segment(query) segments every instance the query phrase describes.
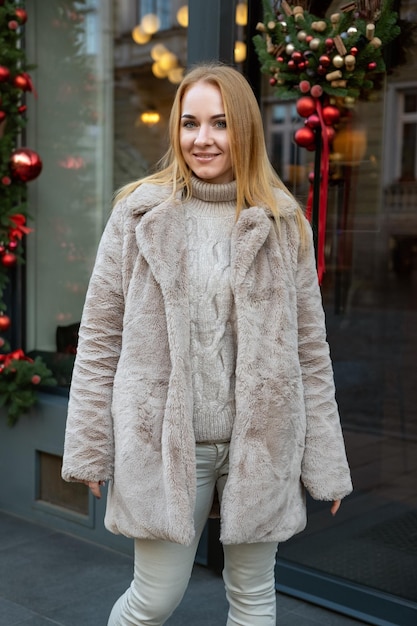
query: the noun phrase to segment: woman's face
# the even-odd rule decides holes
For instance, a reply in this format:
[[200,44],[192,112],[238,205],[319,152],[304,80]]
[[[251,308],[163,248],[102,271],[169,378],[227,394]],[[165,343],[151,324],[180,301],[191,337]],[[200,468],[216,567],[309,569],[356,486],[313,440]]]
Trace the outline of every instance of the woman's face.
[[227,126],[221,94],[217,87],[209,83],[199,82],[190,87],[183,97],[181,111],[180,146],[184,160],[197,177],[207,182],[214,183],[228,183],[234,179]]

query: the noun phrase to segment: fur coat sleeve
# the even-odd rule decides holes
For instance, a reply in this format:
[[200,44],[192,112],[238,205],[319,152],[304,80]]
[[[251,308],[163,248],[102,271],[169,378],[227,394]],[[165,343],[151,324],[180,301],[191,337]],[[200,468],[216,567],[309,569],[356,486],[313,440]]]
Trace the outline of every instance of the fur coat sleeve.
[[297,271],[298,348],[303,383],[306,413],[306,433],[305,448],[301,467],[302,471],[301,480],[312,497],[319,500],[334,500],[343,498],[352,491],[352,486],[344,446],[333,380],[333,373],[328,344],[326,338],[325,319],[315,266],[311,227],[307,225],[308,245],[300,248]]
[[111,479],[113,474],[114,450],[111,410],[113,383],[121,348],[124,303],[122,274],[123,222],[123,203],[113,210],[103,234],[97,253],[95,266],[88,289],[80,327],[77,356],[73,373],[70,394],[62,475],[65,480],[80,480],[95,481]]

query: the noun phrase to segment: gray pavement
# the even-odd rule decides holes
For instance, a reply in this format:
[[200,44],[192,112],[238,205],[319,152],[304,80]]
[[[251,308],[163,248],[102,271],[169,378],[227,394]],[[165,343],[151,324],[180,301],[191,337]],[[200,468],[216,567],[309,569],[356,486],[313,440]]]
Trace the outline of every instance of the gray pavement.
[[[4,513],[0,512],[0,626],[107,626],[107,617],[114,602],[130,583],[132,568],[132,559],[128,556]],[[202,566],[196,565],[186,594],[181,604],[166,624],[170,626],[220,626],[226,623],[227,607],[222,580],[219,576]],[[284,626],[357,626],[363,623],[290,597],[279,594],[277,598],[278,613],[277,625]]]

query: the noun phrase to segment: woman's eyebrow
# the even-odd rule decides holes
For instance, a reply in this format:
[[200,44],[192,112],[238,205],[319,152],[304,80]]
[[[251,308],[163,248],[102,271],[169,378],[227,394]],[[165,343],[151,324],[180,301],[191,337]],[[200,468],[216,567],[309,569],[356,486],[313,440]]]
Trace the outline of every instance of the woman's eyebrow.
[[[181,115],[181,119],[183,118],[192,119],[196,119],[196,115],[195,117],[194,115],[185,113]],[[210,119],[226,118],[225,113],[219,113],[221,114],[212,115]]]

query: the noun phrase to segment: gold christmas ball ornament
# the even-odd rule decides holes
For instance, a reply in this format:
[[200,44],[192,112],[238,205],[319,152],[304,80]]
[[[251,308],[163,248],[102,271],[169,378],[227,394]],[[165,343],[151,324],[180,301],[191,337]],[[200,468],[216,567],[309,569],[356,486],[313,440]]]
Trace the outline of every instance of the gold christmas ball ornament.
[[344,60],[342,56],[340,55],[335,55],[332,60],[333,65],[337,68],[339,68],[343,67],[344,63]]

